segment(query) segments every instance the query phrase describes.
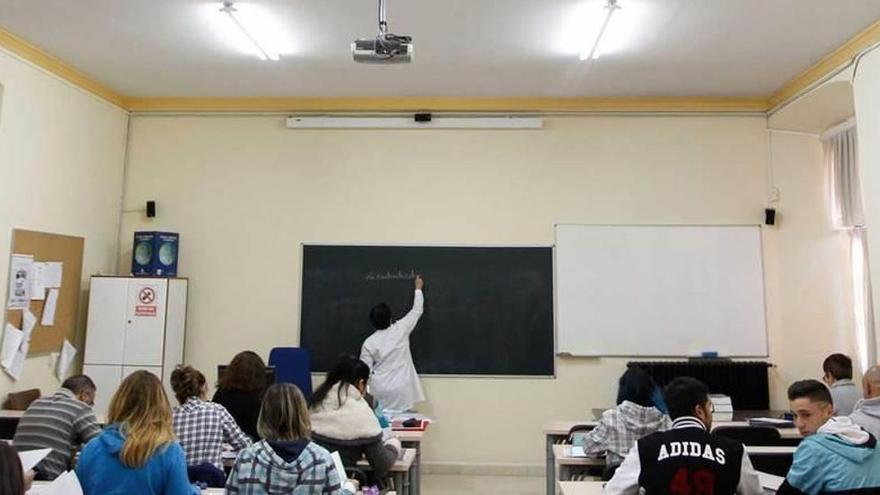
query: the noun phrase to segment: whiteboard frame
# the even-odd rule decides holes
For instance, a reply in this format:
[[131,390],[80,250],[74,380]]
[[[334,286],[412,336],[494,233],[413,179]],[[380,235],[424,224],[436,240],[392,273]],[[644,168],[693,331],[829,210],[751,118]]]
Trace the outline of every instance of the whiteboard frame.
[[[555,298],[558,291],[556,272],[556,247],[558,243],[557,233],[560,226],[603,227],[709,227],[717,228],[732,227],[757,227],[760,245],[760,267],[762,275],[762,298],[764,317],[764,344],[767,352],[763,355],[719,355],[717,359],[769,359],[769,353],[770,347],[767,296],[767,285],[764,256],[764,226],[759,223],[725,224],[709,224],[705,223],[685,224],[660,224],[636,223],[632,224],[610,223],[562,223],[553,223],[554,252],[554,327],[558,326],[559,316]],[[673,361],[690,358],[703,358],[703,356],[675,355],[608,354],[583,354],[560,351],[557,346],[556,351],[557,358],[621,358],[645,360],[669,360]],[[554,343],[559,344],[558,335],[554,335]]]
[[[417,373],[420,378],[485,379],[540,380],[556,379],[558,375],[559,357],[557,335],[557,307],[556,272],[556,247],[555,242],[549,245],[545,244],[473,244],[439,243],[355,243],[336,242],[330,243],[306,241],[300,243],[299,273],[300,277],[299,291],[300,299],[300,309],[297,315],[299,336],[297,345],[302,345],[302,310],[303,284],[304,280],[303,273],[304,247],[308,246],[363,247],[439,247],[484,248],[551,248],[551,275],[553,280],[551,285],[553,310],[553,375],[532,375],[460,374],[427,374]],[[313,371],[311,375],[326,375],[326,372],[317,372]]]

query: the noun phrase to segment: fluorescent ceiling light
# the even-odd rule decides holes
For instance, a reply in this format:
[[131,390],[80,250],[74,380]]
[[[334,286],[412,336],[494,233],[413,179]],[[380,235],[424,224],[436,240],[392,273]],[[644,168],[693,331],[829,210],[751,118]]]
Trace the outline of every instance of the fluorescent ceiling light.
[[656,0],[616,0],[616,8],[609,8],[609,0],[580,0],[576,3],[559,11],[558,26],[555,30],[552,50],[561,55],[579,57],[582,61],[635,50],[646,45],[652,37],[657,36],[657,21],[664,13],[658,8]]
[[261,60],[279,60],[282,55],[294,53],[293,45],[284,26],[280,23],[278,18],[268,9],[252,2],[224,2],[205,4],[206,9],[205,14],[209,23],[219,42],[236,51],[257,57]]
[[234,6],[232,2],[225,2],[220,10],[223,13],[228,16],[229,20],[236,26],[257,51],[258,57],[262,60],[267,60],[267,59],[275,61],[280,60],[279,54],[271,51],[263,47],[242,23],[240,19],[237,17],[238,11]]
[[579,56],[580,60],[594,59],[598,59],[601,54],[599,47],[615,12],[622,8],[617,4],[617,0],[609,0],[605,7],[605,12],[600,26],[594,38],[590,44],[583,47]]

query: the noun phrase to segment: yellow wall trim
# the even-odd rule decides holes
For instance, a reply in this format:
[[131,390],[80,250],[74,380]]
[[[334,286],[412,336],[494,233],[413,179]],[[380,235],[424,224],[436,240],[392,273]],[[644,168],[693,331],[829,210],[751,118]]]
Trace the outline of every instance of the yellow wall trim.
[[767,100],[762,98],[577,98],[515,98],[419,97],[341,97],[335,98],[126,98],[126,107],[133,112],[358,112],[410,112],[414,111],[459,112],[625,112],[762,112],[767,111]]
[[124,97],[102,84],[94,80],[52,55],[0,27],[0,47],[76,86],[101,98],[115,105],[123,107]]
[[769,98],[769,110],[785,102],[821,79],[836,69],[852,61],[859,53],[880,41],[880,19],[852,38],[843,45],[821,59],[815,64],[798,75]]

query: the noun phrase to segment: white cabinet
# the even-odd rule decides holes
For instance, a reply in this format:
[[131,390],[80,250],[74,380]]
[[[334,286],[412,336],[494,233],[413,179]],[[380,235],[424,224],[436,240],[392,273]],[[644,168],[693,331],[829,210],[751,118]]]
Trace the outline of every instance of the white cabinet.
[[94,380],[98,389],[94,410],[99,416],[106,415],[110,400],[123,379],[136,370],[147,370],[159,376],[173,405],[174,401],[170,386],[170,375],[176,365],[181,364],[183,359],[188,280],[184,279],[112,277],[95,276],[91,278],[86,341],[84,356],[84,372]]

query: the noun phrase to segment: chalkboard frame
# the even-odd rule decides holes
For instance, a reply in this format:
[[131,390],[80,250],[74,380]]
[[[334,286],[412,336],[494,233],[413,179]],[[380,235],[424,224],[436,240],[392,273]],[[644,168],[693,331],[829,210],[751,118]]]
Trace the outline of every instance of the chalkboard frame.
[[[455,374],[419,373],[419,377],[454,379],[501,379],[524,380],[552,380],[557,379],[560,354],[557,347],[557,313],[556,260],[556,244],[489,244],[465,243],[425,243],[341,242],[304,241],[299,243],[299,309],[297,313],[298,345],[302,345],[302,315],[304,287],[304,251],[305,247],[403,247],[428,248],[432,247],[443,248],[534,248],[551,249],[551,281],[553,328],[552,335],[552,374],[542,374],[538,375],[522,374]],[[314,375],[323,376],[328,373],[324,371],[313,371]]]

